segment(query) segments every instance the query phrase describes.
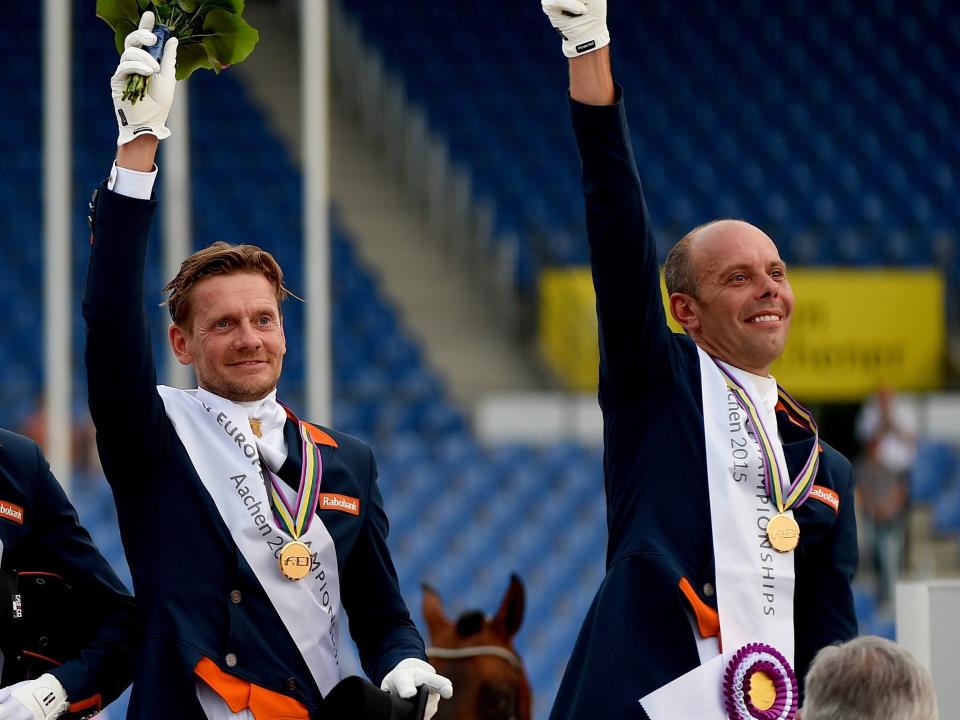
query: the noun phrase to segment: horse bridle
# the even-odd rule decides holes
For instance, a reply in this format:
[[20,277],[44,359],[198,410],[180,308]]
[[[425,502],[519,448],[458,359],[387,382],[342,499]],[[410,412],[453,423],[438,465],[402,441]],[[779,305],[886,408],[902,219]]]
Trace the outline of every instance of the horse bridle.
[[[522,674],[524,671],[522,663],[518,655],[504,647],[489,645],[471,646],[457,648],[448,648],[430,647],[426,649],[426,655],[446,660],[458,660],[489,656],[498,657],[507,661],[514,669]],[[516,720],[516,711],[509,720]]]
[[513,668],[519,671],[524,669],[518,656],[510,650],[499,646],[488,645],[486,646],[471,646],[459,648],[448,648],[430,647],[426,649],[426,655],[448,660],[456,660],[482,656],[492,656],[499,657],[509,662]]

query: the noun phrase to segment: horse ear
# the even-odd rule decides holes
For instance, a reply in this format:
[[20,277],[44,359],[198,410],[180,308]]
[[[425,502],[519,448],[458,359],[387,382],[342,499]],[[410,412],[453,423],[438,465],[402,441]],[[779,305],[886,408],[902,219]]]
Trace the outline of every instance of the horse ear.
[[422,600],[422,612],[425,620],[432,640],[442,634],[444,630],[450,630],[453,626],[451,621],[447,618],[443,609],[442,601],[438,593],[430,586],[425,583],[422,586],[423,597]]
[[524,587],[517,574],[512,574],[509,586],[493,621],[494,626],[502,631],[508,639],[513,637],[519,629],[522,623],[525,609],[525,594]]

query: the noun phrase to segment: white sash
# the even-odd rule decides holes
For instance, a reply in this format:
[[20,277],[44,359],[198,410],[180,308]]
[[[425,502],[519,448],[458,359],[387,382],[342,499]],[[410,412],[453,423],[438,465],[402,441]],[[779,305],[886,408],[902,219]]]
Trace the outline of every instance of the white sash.
[[[772,549],[766,534],[766,524],[777,512],[765,491],[763,469],[758,441],[744,428],[744,415],[714,362],[704,351],[699,349],[707,469],[716,575],[716,589],[723,653],[641,699],[642,706],[652,720],[673,720],[680,717],[702,720],[725,720],[727,716],[723,706],[722,678],[728,662],[743,645],[753,642],[767,643],[777,649],[792,665],[794,661],[793,601],[795,578],[793,553],[778,553]],[[769,435],[781,467],[786,468],[775,423]]]
[[214,501],[238,548],[255,574],[305,661],[321,693],[325,696],[340,679],[337,638],[340,611],[339,573],[333,540],[318,516],[314,518],[308,531],[299,538],[315,552],[312,573],[300,581],[291,581],[281,574],[277,560],[281,548],[290,539],[277,529],[260,467],[259,456],[246,415],[231,402],[203,390],[184,391],[164,386],[157,386],[166,410],[202,482]]

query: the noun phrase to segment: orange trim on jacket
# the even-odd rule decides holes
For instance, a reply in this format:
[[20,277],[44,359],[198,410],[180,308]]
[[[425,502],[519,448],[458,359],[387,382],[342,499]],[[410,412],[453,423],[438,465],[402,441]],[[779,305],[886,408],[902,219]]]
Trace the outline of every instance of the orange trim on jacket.
[[70,703],[68,709],[69,713],[82,713],[88,710],[92,710],[99,712],[103,707],[101,695],[98,693],[88,698],[75,702]]
[[718,612],[701,600],[686,577],[680,577],[679,587],[689,603],[696,618],[699,631],[703,638],[720,637],[720,624]]
[[59,667],[62,663],[59,661],[44,655],[34,652],[26,650],[22,650],[23,655],[34,657],[47,662],[51,663],[54,667]]
[[194,672],[199,677],[225,701],[232,712],[237,713],[248,708],[257,720],[310,720],[310,715],[306,707],[294,698],[267,689],[222,671],[210,658],[202,658],[196,665]]
[[337,448],[339,444],[329,434],[312,424],[304,421],[300,421],[292,411],[284,405],[284,409],[288,418],[295,422],[302,422],[307,429],[313,441],[319,445],[325,445]]

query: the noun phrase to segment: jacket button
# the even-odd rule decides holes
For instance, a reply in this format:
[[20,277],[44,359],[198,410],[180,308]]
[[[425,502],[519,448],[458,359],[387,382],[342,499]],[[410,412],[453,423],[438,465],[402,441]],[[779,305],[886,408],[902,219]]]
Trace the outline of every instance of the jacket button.
[[707,597],[712,597],[715,593],[715,589],[713,584],[708,582],[709,583],[705,583],[702,589],[703,595]]
[[291,677],[286,680],[286,686],[288,690],[293,691],[297,689],[297,684],[295,678]]
[[227,666],[232,668],[236,666],[238,661],[236,655],[233,653],[228,653],[225,657],[225,663]]
[[239,604],[242,599],[242,593],[238,590],[233,590],[230,594],[230,599],[233,604]]

